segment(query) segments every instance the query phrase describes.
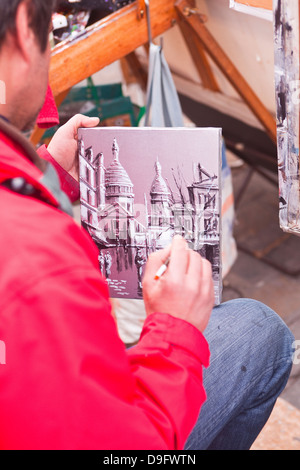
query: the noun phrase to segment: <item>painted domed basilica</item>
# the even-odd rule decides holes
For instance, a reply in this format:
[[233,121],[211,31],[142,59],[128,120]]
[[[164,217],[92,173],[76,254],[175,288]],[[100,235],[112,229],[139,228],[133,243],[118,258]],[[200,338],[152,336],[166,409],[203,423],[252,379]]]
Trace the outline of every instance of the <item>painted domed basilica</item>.
[[80,157],[81,214],[83,224],[101,250],[119,249],[121,247],[127,254],[133,249],[140,264],[143,257],[146,259],[150,253],[170,244],[174,234],[178,233],[186,238],[192,248],[199,252],[211,262],[214,269],[218,270],[220,257],[219,240],[219,189],[216,183],[216,176],[210,175],[199,165],[194,168],[194,180],[190,186],[184,188],[188,195],[187,201],[179,200],[174,195],[163,175],[163,169],[158,158],[154,164],[152,185],[150,182],[148,193],[144,193],[144,203],[135,204],[134,184],[121,162],[122,156],[116,138],[112,144],[112,163],[105,169],[104,158],[102,153],[95,156],[92,147],[85,149],[82,142],[79,149]]

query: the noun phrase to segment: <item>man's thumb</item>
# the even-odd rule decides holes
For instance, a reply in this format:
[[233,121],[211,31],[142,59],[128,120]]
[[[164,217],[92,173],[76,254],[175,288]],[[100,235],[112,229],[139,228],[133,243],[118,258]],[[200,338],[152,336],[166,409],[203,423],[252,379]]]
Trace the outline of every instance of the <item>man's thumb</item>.
[[82,127],[95,127],[100,123],[100,119],[97,117],[87,117],[87,116],[82,119]]

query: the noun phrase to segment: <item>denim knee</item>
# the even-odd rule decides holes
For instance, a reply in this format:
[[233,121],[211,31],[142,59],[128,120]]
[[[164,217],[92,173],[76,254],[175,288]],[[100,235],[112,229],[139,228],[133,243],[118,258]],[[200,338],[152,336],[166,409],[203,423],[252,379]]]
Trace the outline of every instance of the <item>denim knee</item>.
[[294,353],[293,345],[295,340],[292,333],[282,318],[273,310],[262,302],[252,299],[243,298],[239,299],[235,299],[226,302],[215,308],[220,310],[219,316],[225,315],[229,315],[239,323],[242,328],[243,323],[245,328],[249,328],[249,325],[254,325],[259,328],[264,328],[264,340],[266,343],[266,347],[272,349],[272,345],[276,345],[276,349],[282,348],[282,354],[288,357],[292,358]]

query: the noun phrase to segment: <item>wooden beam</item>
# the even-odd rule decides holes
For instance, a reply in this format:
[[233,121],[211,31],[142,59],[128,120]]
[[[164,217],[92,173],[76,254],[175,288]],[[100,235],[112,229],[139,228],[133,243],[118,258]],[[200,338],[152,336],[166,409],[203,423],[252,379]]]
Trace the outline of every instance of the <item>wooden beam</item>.
[[[128,54],[125,58],[121,59],[121,64],[124,76],[125,76],[125,81],[128,83],[136,82],[139,83],[143,91],[147,90],[148,77],[148,73],[144,69],[138,57],[137,56],[136,52],[131,52],[133,53]],[[129,67],[130,73],[128,70]]]
[[[55,97],[110,64],[129,54],[139,47],[148,42],[147,18],[145,14],[139,21],[137,13],[137,4],[134,2],[101,20],[88,28],[84,34],[70,42],[66,41],[56,46],[52,53],[50,72],[50,84]],[[150,8],[152,29],[152,36],[155,37],[170,29],[178,18],[174,0],[151,0]]]
[[202,82],[203,87],[217,92],[221,91],[219,86],[214,75],[207,57],[202,44],[198,36],[185,20],[181,19],[179,21],[179,25],[183,38],[184,38],[194,63],[196,67],[200,78]]
[[252,111],[257,118],[263,125],[272,141],[276,144],[277,142],[277,131],[276,120],[271,114],[249,85],[237,68],[230,59],[203,23],[197,14],[188,14],[192,4],[187,0],[177,0],[176,7],[180,16],[188,22],[201,41],[205,49],[209,55]]

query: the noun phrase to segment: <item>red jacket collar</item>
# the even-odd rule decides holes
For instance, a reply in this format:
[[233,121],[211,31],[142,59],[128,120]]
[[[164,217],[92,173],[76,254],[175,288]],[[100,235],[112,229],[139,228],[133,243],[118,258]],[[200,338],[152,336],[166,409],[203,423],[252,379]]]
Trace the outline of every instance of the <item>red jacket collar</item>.
[[48,163],[40,158],[31,144],[18,130],[8,123],[1,119],[0,120],[0,182],[17,177],[22,177],[26,179],[26,181],[41,191],[45,199],[49,200],[52,205],[58,207],[59,203],[51,191],[42,184],[41,180]]

